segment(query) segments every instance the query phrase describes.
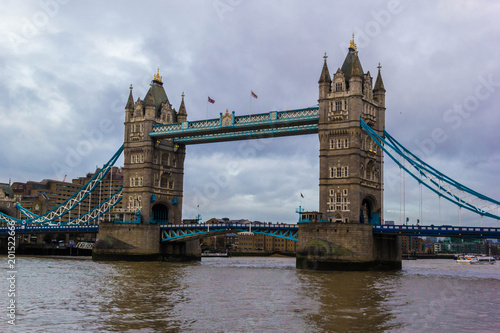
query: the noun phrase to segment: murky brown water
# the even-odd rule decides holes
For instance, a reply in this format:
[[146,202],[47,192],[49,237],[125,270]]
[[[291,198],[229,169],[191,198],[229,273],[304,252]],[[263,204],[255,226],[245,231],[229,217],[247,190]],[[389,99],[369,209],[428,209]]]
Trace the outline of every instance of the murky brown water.
[[[484,266],[457,265],[453,260],[420,260],[403,262],[403,271],[397,273],[377,272],[324,272],[296,270],[294,258],[208,258],[198,263],[167,263],[95,262],[85,259],[17,257],[16,301],[18,305],[15,332],[265,332],[371,332],[392,331],[397,332],[420,331],[497,331],[500,326],[500,264]],[[3,269],[0,284],[0,299],[2,310],[7,307],[7,269]],[[0,332],[9,331],[5,310],[0,320]],[[7,257],[0,257],[0,262],[6,262]]]

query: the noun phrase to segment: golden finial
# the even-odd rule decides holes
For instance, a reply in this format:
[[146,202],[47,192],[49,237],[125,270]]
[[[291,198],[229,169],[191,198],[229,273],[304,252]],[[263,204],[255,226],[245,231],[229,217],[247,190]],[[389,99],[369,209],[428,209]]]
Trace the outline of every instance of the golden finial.
[[352,40],[350,42],[350,48],[352,48],[354,50],[358,49],[357,48],[355,43],[354,42],[354,32],[352,35]]
[[228,108],[226,108],[226,114],[229,114]]
[[158,81],[158,82],[162,83],[162,78],[159,74],[159,69],[158,67],[157,74],[154,75],[154,81]]

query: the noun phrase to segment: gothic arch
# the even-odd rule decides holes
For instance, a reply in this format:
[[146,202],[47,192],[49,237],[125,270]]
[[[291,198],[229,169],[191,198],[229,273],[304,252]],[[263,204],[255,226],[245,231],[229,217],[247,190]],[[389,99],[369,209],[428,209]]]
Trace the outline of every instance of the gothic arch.
[[360,223],[371,224],[379,224],[378,202],[377,202],[376,198],[371,195],[368,195],[363,198],[361,205],[360,212]]
[[167,204],[163,203],[157,203],[152,206],[152,214],[151,219],[152,223],[163,224],[168,224],[170,212],[169,206]]

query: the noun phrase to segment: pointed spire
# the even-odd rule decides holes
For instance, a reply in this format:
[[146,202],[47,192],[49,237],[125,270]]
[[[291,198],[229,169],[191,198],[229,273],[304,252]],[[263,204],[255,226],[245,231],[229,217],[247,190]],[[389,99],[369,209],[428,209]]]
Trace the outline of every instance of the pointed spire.
[[187,116],[184,100],[184,92],[182,92],[182,98],[178,113],[180,115],[185,115]]
[[131,83],[130,87],[130,91],[128,100],[125,108],[131,110],[133,110],[134,106],[134,102],[132,93],[133,87]]
[[376,91],[381,90],[385,92],[385,89],[381,75],[381,67],[380,62],[377,68],[378,68],[378,73],[375,85],[374,87],[374,91]]
[[354,76],[363,76],[363,70],[358,56],[357,55],[357,51],[354,55],[352,69],[351,73],[351,77]]
[[184,91],[182,94],[182,100],[180,105],[179,110],[177,114],[177,122],[181,123],[182,122],[187,120],[187,114],[185,105],[184,100]]
[[332,81],[329,72],[327,64],[327,55],[325,51],[324,59],[324,63],[320,77],[318,83],[326,83],[330,84]]
[[153,94],[152,87],[152,83],[151,86],[145,98],[145,106],[148,107],[155,107],[155,100]]

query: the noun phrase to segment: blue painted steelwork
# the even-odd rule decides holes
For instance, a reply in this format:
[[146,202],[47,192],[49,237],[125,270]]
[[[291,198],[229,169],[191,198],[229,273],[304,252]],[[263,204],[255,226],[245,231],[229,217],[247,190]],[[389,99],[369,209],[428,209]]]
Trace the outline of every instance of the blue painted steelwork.
[[318,124],[305,124],[307,125],[302,125],[286,127],[270,128],[233,132],[205,134],[205,135],[188,136],[174,139],[174,142],[178,144],[198,144],[203,143],[232,141],[256,139],[285,136],[313,134],[318,132]]
[[[56,225],[52,226],[16,226],[15,229],[16,234],[37,233],[45,233],[68,232],[74,233],[81,232],[98,232],[99,225],[70,225],[72,226],[64,225]],[[0,227],[0,234],[7,234],[10,228],[7,227]]]
[[113,156],[103,167],[99,172],[98,172],[78,191],[60,205],[43,215],[37,216],[25,209],[30,214],[35,216],[25,220],[21,220],[13,218],[4,214],[0,214],[0,222],[23,224],[50,224],[74,210],[97,186],[105,177],[112,167],[123,151],[124,146],[122,145],[118,151]]
[[200,238],[208,236],[211,234],[219,234],[232,231],[247,232],[257,233],[294,241],[298,241],[298,225],[280,224],[257,224],[253,225],[245,224],[234,224],[228,223],[226,224],[189,224],[167,225],[163,225],[160,227],[161,233],[161,241],[164,242],[173,241],[191,238]]
[[[246,224],[215,224],[213,225],[164,225],[160,227],[162,240],[163,242],[185,239],[189,237],[205,237],[212,233],[222,233],[226,231],[248,231],[277,237],[297,241],[298,225],[267,225],[263,224],[250,226]],[[411,236],[453,237],[468,238],[481,238],[500,239],[500,228],[486,227],[467,227],[445,226],[416,226],[394,225],[375,225],[373,229],[374,234],[400,235]],[[99,225],[64,225],[42,226],[15,226],[16,234],[37,233],[75,232],[98,232]],[[7,234],[10,227],[0,227],[0,234]]]
[[[296,135],[317,133],[318,129],[319,111],[317,106],[308,108],[285,111],[272,111],[268,113],[239,116],[227,113],[224,116],[222,113],[219,119],[212,119],[192,122],[186,121],[181,123],[165,125],[155,125],[149,136],[156,138],[173,138],[175,143],[190,144],[262,138],[275,136]],[[230,123],[222,121],[227,118],[232,118]]]
[[417,226],[395,225],[375,225],[373,229],[374,234],[402,235],[409,236],[426,236],[439,237],[482,238],[500,238],[500,228],[486,227],[468,227],[446,226]]
[[[421,184],[438,195],[458,206],[480,215],[500,220],[500,202],[479,193],[463,185],[440,172],[423,161],[404,147],[391,136],[388,132],[384,130],[385,139],[368,126],[361,118],[360,120],[361,126],[370,136],[381,149],[401,168]],[[401,157],[407,163],[402,163],[397,157]],[[396,154],[391,154],[390,148]]]
[[35,218],[39,216],[33,213],[27,209],[23,207],[18,203],[16,203],[16,208],[24,215],[29,219]]

